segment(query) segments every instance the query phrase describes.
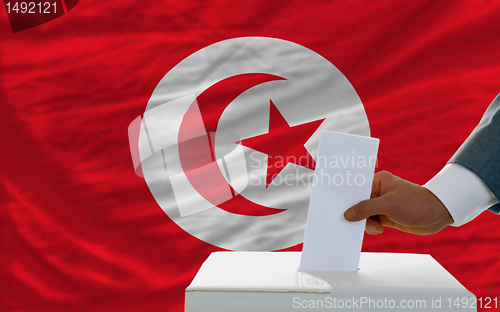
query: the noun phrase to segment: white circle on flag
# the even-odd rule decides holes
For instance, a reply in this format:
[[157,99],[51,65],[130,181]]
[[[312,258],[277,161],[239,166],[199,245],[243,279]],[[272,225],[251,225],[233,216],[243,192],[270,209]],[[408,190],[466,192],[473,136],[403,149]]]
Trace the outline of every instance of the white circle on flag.
[[[325,130],[370,136],[369,125],[363,105],[355,90],[343,74],[330,62],[315,52],[293,42],[273,38],[257,37],[245,37],[226,40],[208,46],[187,57],[166,74],[156,87],[147,105],[144,119],[150,133],[145,134],[146,127],[141,128],[140,141],[152,140],[155,128],[168,128],[169,134],[165,141],[178,139],[180,131],[188,116],[198,116],[185,113],[192,105],[194,99],[211,87],[227,78],[245,74],[268,74],[277,76],[283,79],[264,82],[244,90],[226,106],[218,118],[215,135],[208,139],[214,147],[215,159],[234,196],[241,196],[247,204],[281,210],[277,213],[253,216],[228,212],[199,193],[188,173],[183,171],[182,154],[177,146],[171,146],[160,153],[166,172],[163,178],[145,176],[146,183],[160,207],[179,226],[192,235],[203,241],[228,250],[269,251],[283,249],[303,242],[309,197],[312,170],[289,162],[268,187],[265,181],[268,155],[238,144],[234,139],[242,140],[267,133],[269,128],[271,100],[290,127],[325,119],[303,146],[315,158],[320,132]],[[166,146],[170,144],[149,141],[152,151],[156,145]],[[225,205],[230,205],[234,199],[228,199]],[[141,159],[148,157],[141,151]],[[230,172],[238,172],[238,179]],[[239,187],[239,180],[245,181]]]

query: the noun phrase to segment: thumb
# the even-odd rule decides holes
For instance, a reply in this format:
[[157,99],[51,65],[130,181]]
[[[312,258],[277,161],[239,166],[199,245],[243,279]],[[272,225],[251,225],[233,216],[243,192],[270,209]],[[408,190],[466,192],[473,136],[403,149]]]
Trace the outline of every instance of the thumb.
[[362,201],[355,205],[345,211],[344,216],[346,220],[351,222],[358,221],[365,219],[369,217],[381,214],[386,215],[387,205],[384,196],[370,199]]

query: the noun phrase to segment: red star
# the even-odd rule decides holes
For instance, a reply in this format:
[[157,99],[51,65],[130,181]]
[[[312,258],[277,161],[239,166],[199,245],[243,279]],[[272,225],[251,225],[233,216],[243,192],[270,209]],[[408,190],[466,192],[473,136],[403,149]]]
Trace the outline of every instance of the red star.
[[240,144],[268,155],[268,163],[266,179],[266,188],[289,162],[314,170],[315,165],[315,161],[304,146],[307,141],[317,129],[324,119],[319,120],[291,127],[283,117],[272,101],[270,101],[269,132],[265,134],[242,140]]

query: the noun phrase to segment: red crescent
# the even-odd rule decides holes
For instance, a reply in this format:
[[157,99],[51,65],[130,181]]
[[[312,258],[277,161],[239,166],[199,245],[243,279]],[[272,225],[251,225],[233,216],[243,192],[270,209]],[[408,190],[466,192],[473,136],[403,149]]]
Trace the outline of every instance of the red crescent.
[[[216,162],[212,146],[207,136],[192,139],[194,131],[199,133],[199,122],[194,124],[197,117],[201,114],[206,134],[212,134],[216,132],[220,117],[228,105],[245,90],[262,83],[277,80],[287,80],[275,75],[260,73],[248,73],[234,76],[221,80],[205,90],[197,98],[198,109],[195,105],[191,105],[184,116],[179,130],[178,141],[184,143],[179,145],[179,156],[182,168],[191,184],[198,193],[214,205],[230,213],[253,216],[263,216],[276,214],[286,210],[271,208],[257,204],[236,193],[223,176]],[[228,201],[228,191],[232,196]],[[203,168],[201,174],[199,168]]]

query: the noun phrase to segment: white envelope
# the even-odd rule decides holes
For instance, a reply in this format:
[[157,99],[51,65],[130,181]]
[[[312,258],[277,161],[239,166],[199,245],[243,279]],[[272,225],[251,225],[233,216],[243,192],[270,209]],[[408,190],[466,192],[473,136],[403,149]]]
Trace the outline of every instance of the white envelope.
[[307,219],[304,242],[299,271],[303,272],[326,271],[357,271],[358,269],[365,224],[365,220],[353,223],[345,220],[343,214],[350,207],[363,200],[370,198],[372,184],[379,142],[379,139],[355,135],[326,131],[322,131],[319,145]]

